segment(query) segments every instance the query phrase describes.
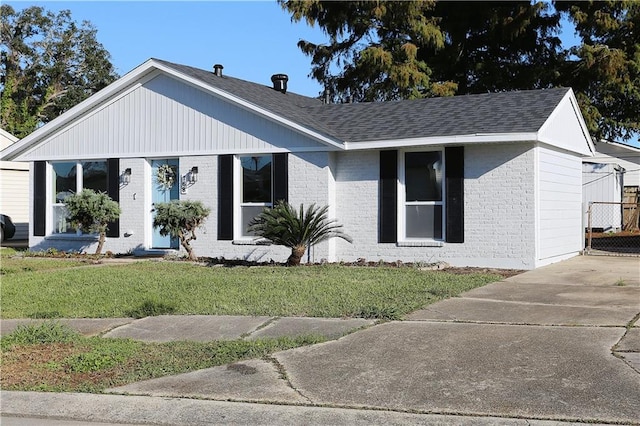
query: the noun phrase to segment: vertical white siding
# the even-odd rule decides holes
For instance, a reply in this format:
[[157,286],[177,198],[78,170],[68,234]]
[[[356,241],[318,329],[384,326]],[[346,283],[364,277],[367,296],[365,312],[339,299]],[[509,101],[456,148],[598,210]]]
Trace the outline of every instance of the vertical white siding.
[[582,163],[580,158],[574,155],[543,147],[538,147],[538,248],[538,264],[544,264],[556,258],[561,258],[579,253],[583,246],[582,211]]
[[[616,164],[588,163],[583,163],[582,179],[583,187],[583,202],[584,224],[588,226],[588,209],[591,202],[604,202],[621,203],[623,196],[623,175]],[[622,229],[622,206],[613,204],[599,204],[593,206],[591,226],[595,228],[601,228],[605,230],[618,229]]]
[[165,75],[159,76],[84,115],[46,139],[25,156],[25,160],[49,160],[53,159],[151,157],[224,153],[257,152],[267,152],[277,150],[306,150],[325,146],[281,125]]

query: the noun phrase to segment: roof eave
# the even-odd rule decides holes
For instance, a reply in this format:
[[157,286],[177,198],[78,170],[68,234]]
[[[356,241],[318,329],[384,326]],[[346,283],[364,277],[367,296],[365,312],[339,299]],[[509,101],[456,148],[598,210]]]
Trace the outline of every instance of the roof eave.
[[221,90],[202,81],[180,72],[172,67],[156,62],[155,66],[160,70],[186,81],[190,84],[217,96],[227,100],[243,108],[256,113],[270,120],[283,125],[295,131],[336,149],[343,150],[344,146],[342,141],[323,134],[315,130],[299,124],[259,106],[245,100],[228,92]]
[[230,101],[242,107],[253,111],[269,119],[277,122],[337,150],[345,149],[342,142],[294,122],[255,105],[229,93],[216,88],[180,72],[153,59],[149,59],[105,88],[73,107],[58,117],[7,148],[0,152],[0,160],[14,160],[31,149],[43,138],[55,132],[72,121],[128,87],[133,85],[146,75],[155,70],[159,70],[196,86],[208,92]]
[[481,133],[462,135],[435,136],[420,138],[414,138],[383,140],[356,142],[345,142],[345,150],[385,149],[390,148],[400,148],[414,146],[429,146],[460,145],[494,143],[525,142],[533,142],[537,141],[538,136],[536,132],[524,132],[520,133]]
[[14,160],[20,155],[26,152],[35,146],[39,140],[53,133],[73,120],[126,88],[142,77],[155,69],[155,62],[151,59],[145,62],[106,87],[68,110],[47,124],[39,128],[1,152],[0,153],[0,159],[5,160]]

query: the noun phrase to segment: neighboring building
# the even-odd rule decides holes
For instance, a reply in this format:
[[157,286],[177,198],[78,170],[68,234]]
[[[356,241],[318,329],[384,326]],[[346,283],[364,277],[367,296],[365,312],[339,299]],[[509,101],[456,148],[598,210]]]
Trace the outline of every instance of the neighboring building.
[[598,230],[615,231],[623,229],[628,230],[638,230],[639,225],[638,208],[640,189],[640,148],[620,143],[605,141],[597,142],[594,156],[583,159],[583,181],[584,191],[583,196],[585,220],[585,227],[588,227],[588,211],[590,203],[625,203],[621,206],[613,204],[597,204],[592,207],[592,215],[591,226]]
[[615,142],[603,141],[605,140],[596,143],[596,151],[593,156],[584,160],[587,162],[609,164],[616,164],[624,169],[624,187],[634,187],[636,188],[640,186],[640,148],[625,144]]
[[[584,221],[585,227],[589,227],[602,231],[618,231],[622,229],[623,225],[623,209],[622,205],[623,195],[623,183],[624,169],[616,164],[594,163],[585,161],[583,164],[583,201]],[[589,221],[589,208],[592,208],[591,217]],[[599,204],[591,207],[591,204],[595,202]]]
[[[11,240],[28,239],[29,235],[29,163],[12,161],[0,161],[0,213],[5,214],[11,217],[16,227],[16,232]],[[0,150],[3,150],[18,141],[16,137],[0,128]]]
[[591,155],[594,148],[572,90],[565,88],[378,103],[325,104],[321,101],[287,92],[285,75],[274,75],[271,87],[224,76],[220,65],[213,72],[152,59],[3,152],[3,158],[33,162],[31,194],[32,206],[30,249],[90,250],[96,243],[95,236],[77,235],[64,221],[64,196],[85,187],[106,191],[122,205],[120,221],[111,226],[105,248],[114,252],[159,253],[179,248],[175,242],[160,236],[152,228],[153,202],[179,198],[202,200],[213,212],[193,245],[199,256],[285,261],[289,250],[259,242],[246,232],[245,224],[264,207],[283,199],[296,206],[313,203],[329,206],[329,214],[341,222],[354,243],[333,239],[310,249],[310,261],[398,260],[428,262],[445,261],[452,265],[530,269],[576,255],[583,249],[582,204],[582,157]]

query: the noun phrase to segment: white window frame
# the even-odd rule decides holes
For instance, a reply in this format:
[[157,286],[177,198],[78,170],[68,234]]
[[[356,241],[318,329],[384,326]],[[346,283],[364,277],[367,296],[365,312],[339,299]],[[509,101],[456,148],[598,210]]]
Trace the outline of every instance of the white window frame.
[[93,234],[84,234],[77,228],[75,233],[62,233],[56,232],[56,225],[54,222],[54,208],[59,207],[64,207],[66,203],[59,203],[55,202],[55,182],[53,172],[54,174],[54,164],[61,163],[75,163],[76,171],[76,193],[82,191],[83,187],[83,178],[84,170],[82,164],[84,162],[102,162],[107,163],[107,161],[102,159],[98,159],[94,160],[66,160],[52,161],[48,162],[47,185],[47,235],[58,237],[86,237],[95,235]]
[[[446,187],[445,183],[446,169],[445,151],[444,148],[436,148],[432,149],[411,149],[399,150],[398,161],[397,220],[398,241],[401,243],[426,242],[434,242],[441,243],[446,241]],[[405,159],[405,155],[412,152],[439,152],[441,156],[442,166],[441,201],[417,201],[407,202],[406,197],[405,178],[406,180]],[[442,206],[442,231],[441,229],[442,238],[437,239],[433,238],[417,238],[407,237],[406,232],[406,205],[414,206],[417,205],[425,205]]]
[[[243,235],[242,224],[242,207],[273,207],[273,154],[263,154],[239,154],[234,156],[233,194],[234,212],[233,218],[234,222],[234,241],[253,241],[257,239],[257,237],[248,235]],[[242,203],[243,179],[243,175],[242,171],[241,158],[256,156],[264,157],[269,155],[271,158],[271,202],[253,203]]]

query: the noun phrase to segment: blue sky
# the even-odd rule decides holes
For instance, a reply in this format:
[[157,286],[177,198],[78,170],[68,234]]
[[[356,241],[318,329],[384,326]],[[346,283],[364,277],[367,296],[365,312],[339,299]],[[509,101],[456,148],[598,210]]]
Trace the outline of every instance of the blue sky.
[[[89,20],[98,30],[98,39],[111,54],[113,63],[120,76],[152,57],[210,70],[215,63],[224,64],[224,73],[242,79],[270,85],[270,76],[277,73],[286,73],[289,77],[288,87],[290,91],[309,96],[317,96],[323,88],[308,76],[311,70],[311,61],[297,48],[297,42],[301,39],[321,43],[328,39],[318,27],[312,28],[304,22],[292,23],[289,15],[274,0],[262,1],[41,1],[5,1],[17,10],[36,5],[54,12],[66,9],[71,10],[73,19],[79,22]],[[574,41],[573,31],[569,29],[562,37]]]
[[[111,60],[119,74],[123,75],[152,57],[210,70],[215,63],[223,64],[225,74],[270,86],[270,75],[282,73],[289,75],[288,89],[293,92],[309,96],[317,96],[322,90],[320,84],[310,78],[311,62],[297,47],[297,42],[302,39],[318,43],[326,42],[327,38],[318,27],[312,28],[304,22],[292,23],[289,14],[282,10],[275,0],[255,1],[2,1],[18,10],[37,5],[53,12],[69,9],[75,21],[89,20],[98,30],[98,39],[112,55]],[[572,27],[566,24],[561,37],[565,46],[577,41]]]
[[199,1],[191,2],[145,1],[133,2],[71,1],[59,2],[11,1],[3,2],[18,10],[37,5],[53,12],[69,9],[74,20],[79,22],[89,20],[98,30],[97,38],[111,54],[113,63],[118,73],[123,75],[152,57],[205,69],[211,69],[218,62],[225,67],[223,72],[234,77],[269,85],[271,74],[284,73],[289,76],[288,87],[290,91],[309,96],[318,96],[322,87],[308,77],[311,69],[310,60],[297,47],[298,39],[304,39],[317,42],[325,40],[322,30],[310,27],[305,23],[291,23],[290,17],[275,1]]

